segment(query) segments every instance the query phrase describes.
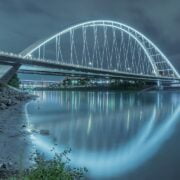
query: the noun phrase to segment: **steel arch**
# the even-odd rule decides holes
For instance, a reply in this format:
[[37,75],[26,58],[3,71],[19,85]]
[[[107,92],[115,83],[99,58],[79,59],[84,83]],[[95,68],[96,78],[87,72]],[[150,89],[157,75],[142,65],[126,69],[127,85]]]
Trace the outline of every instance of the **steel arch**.
[[69,32],[83,27],[102,26],[110,27],[118,29],[126,33],[134,39],[140,46],[143,50],[152,66],[155,76],[161,76],[159,73],[157,65],[155,61],[154,54],[151,54],[150,49],[153,49],[156,53],[156,55],[161,56],[161,57],[164,61],[171,69],[174,75],[173,76],[177,78],[180,78],[180,76],[179,74],[174,67],[170,62],[168,59],[156,45],[149,39],[141,33],[135,29],[129,26],[115,21],[105,20],[97,20],[93,21],[90,21],[78,24],[70,27],[54,35],[43,41],[38,42],[34,44],[28,48],[24,50],[21,54],[22,55],[25,57],[27,57],[40,48],[44,45],[52,40]]

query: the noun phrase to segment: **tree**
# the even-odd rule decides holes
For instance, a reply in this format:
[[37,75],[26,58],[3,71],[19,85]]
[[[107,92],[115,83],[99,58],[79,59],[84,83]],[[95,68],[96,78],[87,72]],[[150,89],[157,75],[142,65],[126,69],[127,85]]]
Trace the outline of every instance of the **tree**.
[[20,81],[16,73],[9,82],[8,84],[11,86],[18,88],[19,88],[20,84]]

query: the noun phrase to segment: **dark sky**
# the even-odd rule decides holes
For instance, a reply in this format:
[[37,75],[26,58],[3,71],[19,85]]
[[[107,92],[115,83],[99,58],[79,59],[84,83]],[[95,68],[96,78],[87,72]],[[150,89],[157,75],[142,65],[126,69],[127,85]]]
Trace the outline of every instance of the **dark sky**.
[[89,20],[106,19],[118,21],[131,26],[143,33],[148,37],[168,56],[172,63],[176,65],[176,68],[180,71],[180,0],[0,0],[0,50],[9,51],[18,53],[33,43],[37,41],[48,37],[71,25]]

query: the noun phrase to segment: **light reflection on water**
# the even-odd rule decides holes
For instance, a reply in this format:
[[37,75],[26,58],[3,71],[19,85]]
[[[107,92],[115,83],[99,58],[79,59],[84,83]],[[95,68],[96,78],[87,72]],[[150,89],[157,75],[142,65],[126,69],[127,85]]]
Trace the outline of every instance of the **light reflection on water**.
[[179,104],[180,95],[173,93],[147,93],[138,95],[137,93],[103,92],[84,92],[72,91],[52,92],[51,91],[33,92],[40,98],[27,106],[29,123],[30,128],[41,129],[48,129],[51,135],[47,137],[37,134],[33,134],[32,138],[37,148],[49,155],[54,144],[58,144],[54,150],[61,153],[66,147],[71,147],[72,151],[70,158],[74,166],[88,167],[89,172],[88,176],[94,179],[99,179],[115,177],[119,177],[133,170],[141,165],[156,154],[162,145],[172,134],[180,113],[180,102]]

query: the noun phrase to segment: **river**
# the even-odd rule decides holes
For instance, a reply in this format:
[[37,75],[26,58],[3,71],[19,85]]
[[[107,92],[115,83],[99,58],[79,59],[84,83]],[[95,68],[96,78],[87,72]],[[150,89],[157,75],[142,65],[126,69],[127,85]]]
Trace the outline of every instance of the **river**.
[[30,136],[36,148],[47,156],[51,156],[54,151],[59,153],[68,148],[72,148],[72,152],[68,155],[71,160],[71,165],[77,167],[87,167],[88,171],[87,175],[87,179],[105,179],[144,180],[160,180],[158,179],[169,180],[180,179],[180,173],[179,169],[180,165],[180,122],[180,93],[176,92],[149,92],[145,93],[129,92],[107,91],[100,92],[96,91],[92,92],[82,91],[34,91],[33,94],[40,96],[37,100],[32,102],[27,105],[27,116],[30,129],[42,130],[41,129],[49,130],[50,136],[45,136],[34,133]]

